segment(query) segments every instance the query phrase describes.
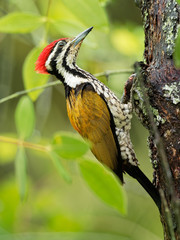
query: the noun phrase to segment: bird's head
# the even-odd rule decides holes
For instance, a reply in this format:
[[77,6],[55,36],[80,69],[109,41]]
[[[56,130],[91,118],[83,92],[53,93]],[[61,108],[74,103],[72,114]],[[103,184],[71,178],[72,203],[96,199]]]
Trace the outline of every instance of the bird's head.
[[63,74],[64,71],[69,68],[74,68],[76,60],[77,54],[82,42],[84,39],[92,29],[93,27],[87,29],[74,38],[62,38],[54,41],[44,48],[40,55],[39,56],[36,62],[35,71],[39,73],[46,74],[50,73],[55,75],[58,76],[59,74]]

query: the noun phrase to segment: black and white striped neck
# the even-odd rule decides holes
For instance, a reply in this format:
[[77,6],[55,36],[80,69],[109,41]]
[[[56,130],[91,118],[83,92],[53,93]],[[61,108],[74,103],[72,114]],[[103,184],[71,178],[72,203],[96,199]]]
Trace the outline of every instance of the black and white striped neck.
[[76,88],[79,84],[86,83],[88,80],[89,73],[79,68],[75,63],[78,52],[78,49],[73,51],[71,50],[71,46],[67,44],[62,48],[58,48],[58,45],[55,46],[48,58],[46,62],[46,67],[49,73],[55,75],[61,81],[66,85],[72,88]]

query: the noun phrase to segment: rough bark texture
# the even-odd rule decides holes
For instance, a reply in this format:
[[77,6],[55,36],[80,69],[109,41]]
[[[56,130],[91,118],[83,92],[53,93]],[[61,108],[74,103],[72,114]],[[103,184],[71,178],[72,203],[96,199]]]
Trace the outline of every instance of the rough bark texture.
[[148,128],[150,133],[149,140],[149,145],[152,163],[154,170],[154,184],[160,191],[162,202],[161,220],[164,228],[164,235],[166,240],[180,239],[180,227],[179,223],[180,213],[179,209],[180,207],[180,71],[175,68],[172,58],[179,19],[178,6],[175,0],[143,0],[138,4],[141,10],[144,23],[145,40],[144,63],[139,63],[136,67],[136,74],[135,81],[133,85],[133,98],[135,110],[144,125]]

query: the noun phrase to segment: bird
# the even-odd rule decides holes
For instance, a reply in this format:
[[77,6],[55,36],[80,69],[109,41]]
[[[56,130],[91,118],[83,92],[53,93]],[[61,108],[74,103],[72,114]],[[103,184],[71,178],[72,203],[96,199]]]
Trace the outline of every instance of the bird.
[[92,152],[99,161],[109,167],[119,178],[122,184],[124,183],[123,175],[126,173],[137,180],[152,198],[160,210],[161,204],[160,197],[158,191],[152,183],[140,169],[131,140],[130,135],[132,112],[133,110],[131,101],[125,102],[125,103],[121,100],[104,84],[91,74],[77,66],[76,61],[78,53],[82,43],[86,37],[94,27],[90,27],[78,35],[74,38],[61,38],[52,42],[43,49],[38,58],[35,64],[35,72],[42,74],[48,74],[55,75],[64,85],[67,110],[68,117],[73,127],[82,137],[90,142]]

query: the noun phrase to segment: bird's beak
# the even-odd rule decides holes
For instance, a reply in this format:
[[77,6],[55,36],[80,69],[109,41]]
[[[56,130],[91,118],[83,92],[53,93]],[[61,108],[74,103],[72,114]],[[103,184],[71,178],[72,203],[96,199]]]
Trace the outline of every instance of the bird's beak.
[[87,29],[75,37],[71,42],[73,47],[76,47],[79,43],[83,41],[84,39],[93,28],[94,27],[91,27]]

